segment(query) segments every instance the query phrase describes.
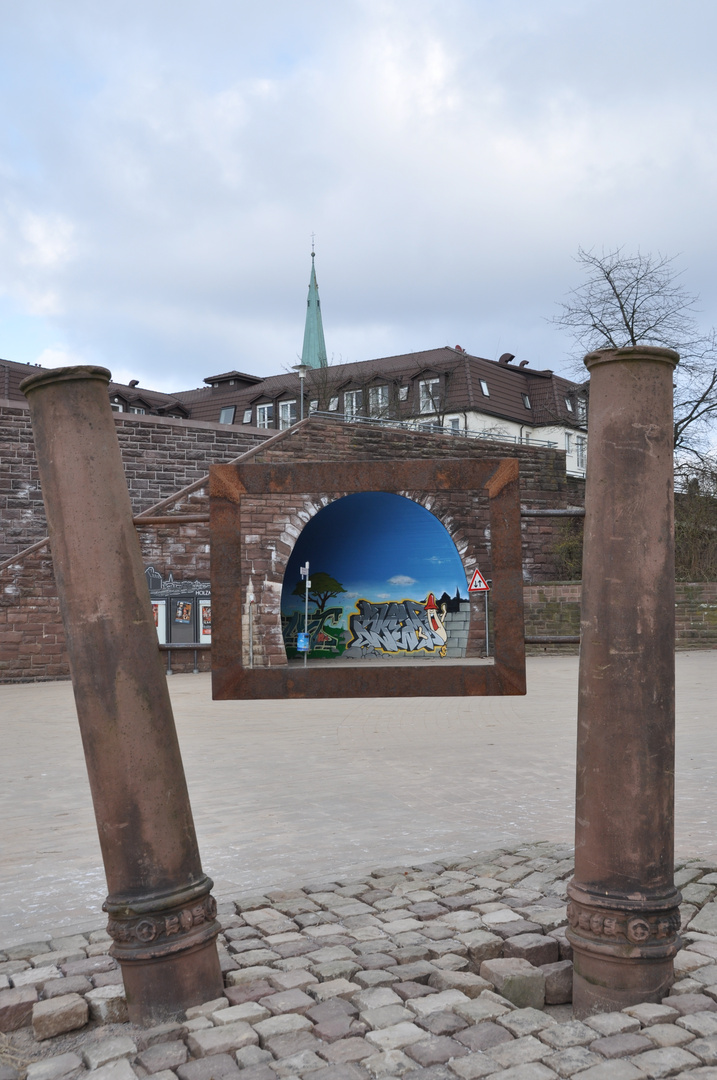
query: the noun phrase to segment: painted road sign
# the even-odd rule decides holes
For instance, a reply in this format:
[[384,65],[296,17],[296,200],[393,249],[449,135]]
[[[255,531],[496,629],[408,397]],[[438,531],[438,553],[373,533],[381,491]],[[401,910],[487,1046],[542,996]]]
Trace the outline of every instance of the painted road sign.
[[480,571],[476,568],[468,588],[470,592],[486,592],[490,591],[490,588]]

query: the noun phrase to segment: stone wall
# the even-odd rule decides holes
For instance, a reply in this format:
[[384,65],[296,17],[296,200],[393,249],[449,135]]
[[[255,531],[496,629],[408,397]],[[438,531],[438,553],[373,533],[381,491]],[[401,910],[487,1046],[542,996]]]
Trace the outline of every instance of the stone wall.
[[[524,587],[526,636],[573,636],[580,634],[580,609],[582,586],[580,582],[536,584]],[[698,648],[717,648],[717,583],[693,583],[677,582],[675,588],[676,649]],[[530,653],[555,652],[577,653],[579,646],[534,646],[527,647]]]
[[[268,437],[260,433],[212,423],[116,413],[114,417],[134,513],[145,510],[206,475],[211,464],[231,461],[253,446],[263,443]],[[47,535],[47,531],[35,457],[34,443],[28,409],[18,404],[0,401],[0,556],[0,563]]]
[[[135,511],[146,508],[206,475],[210,463],[226,462],[246,451],[246,458],[262,462],[336,460],[371,460],[410,457],[505,457],[506,445],[364,425],[348,425],[314,418],[264,441],[262,436],[220,426],[120,414],[116,423]],[[69,674],[49,551],[44,550],[21,557],[0,574],[0,680],[58,678]],[[46,535],[27,409],[0,406],[0,450],[6,463],[1,512],[12,511],[3,559]],[[138,531],[145,565],[153,565],[165,579],[171,571],[175,579],[208,578],[210,556],[208,524],[201,524],[145,526]],[[509,453],[521,460],[521,496],[529,506],[562,507],[581,503],[581,484],[565,477],[563,452],[547,448],[511,447]],[[252,572],[270,592],[277,592],[276,575],[263,573],[272,560],[285,563],[308,509],[281,507],[284,525],[265,507],[264,535],[246,546]],[[524,574],[529,581],[553,577],[550,551],[560,519],[526,519],[523,524]],[[208,491],[202,486],[170,501],[165,514],[208,511]],[[456,543],[484,544],[480,568],[490,577],[489,555],[485,542],[485,523],[477,513]],[[172,668],[176,671],[193,669],[193,654],[173,653]],[[420,493],[412,493],[448,524],[448,507],[430,506]],[[482,635],[482,599],[473,622],[473,632]],[[452,500],[466,502],[460,516],[468,518],[470,495],[455,494]],[[269,639],[262,645],[268,651],[283,652],[283,643]],[[208,652],[200,653],[200,669],[209,666]]]

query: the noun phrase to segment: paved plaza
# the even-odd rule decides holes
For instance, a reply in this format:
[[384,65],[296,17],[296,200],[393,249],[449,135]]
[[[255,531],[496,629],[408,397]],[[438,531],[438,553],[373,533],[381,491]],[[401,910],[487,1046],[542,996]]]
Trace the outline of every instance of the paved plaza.
[[[577,657],[537,657],[528,659],[528,694],[525,698],[211,702],[209,676],[173,675],[170,686],[205,871],[214,879],[217,899],[398,863],[423,862],[443,856],[457,858],[497,845],[539,840],[572,843],[577,675]],[[4,901],[0,915],[0,948],[50,934],[102,927],[105,887],[83,756],[69,682],[0,686],[3,761],[2,768],[0,877]],[[676,848],[679,855],[717,859],[717,736],[714,705],[717,686],[717,655],[713,651],[677,654],[677,781]]]

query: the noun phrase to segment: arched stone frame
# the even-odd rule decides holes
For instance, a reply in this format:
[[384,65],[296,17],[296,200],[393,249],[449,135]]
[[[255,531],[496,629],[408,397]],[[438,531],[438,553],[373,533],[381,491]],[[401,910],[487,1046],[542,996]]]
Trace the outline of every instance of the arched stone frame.
[[[518,460],[405,460],[377,462],[215,466],[211,471],[210,488],[212,548],[213,641],[213,693],[217,698],[304,696],[412,696],[525,692]],[[347,672],[347,668],[334,661],[329,667],[342,671],[287,665],[281,629],[281,593],[286,565],[302,528],[318,511],[335,500],[358,491],[386,491],[409,498],[433,513],[453,537],[467,573],[476,565],[478,552],[486,552],[486,535],[492,536],[491,565],[481,556],[482,570],[494,578],[495,665],[471,668],[470,661],[453,660],[411,669],[410,680],[385,664],[382,672]],[[250,635],[254,642],[250,653],[246,648]]]

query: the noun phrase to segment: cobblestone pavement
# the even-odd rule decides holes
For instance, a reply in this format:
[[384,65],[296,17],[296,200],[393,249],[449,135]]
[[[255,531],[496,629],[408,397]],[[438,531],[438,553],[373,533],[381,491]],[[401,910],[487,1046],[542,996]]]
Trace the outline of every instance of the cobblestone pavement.
[[[572,842],[577,664],[576,657],[529,658],[528,694],[525,698],[348,700],[268,702],[211,702],[208,676],[173,676],[170,686],[205,870],[215,879],[218,899],[337,874],[353,874],[381,863],[404,863],[473,852],[494,845],[537,839]],[[0,793],[0,948],[42,936],[101,928],[105,886],[70,683],[0,686],[0,735],[3,754]],[[715,652],[677,654],[678,709],[676,851],[717,859],[717,738],[714,731]]]
[[479,1080],[551,1080],[570,1076],[588,1080],[635,1080],[668,1077],[716,1080],[717,1066],[717,863],[699,859],[677,863],[676,881],[683,891],[684,946],[675,959],[676,984],[661,1003],[639,1004],[578,1022],[571,1012],[572,953],[566,937],[566,885],[572,873],[571,849],[563,844],[537,843],[500,847],[458,858],[379,868],[357,876],[332,875],[294,888],[240,896],[220,906],[220,955],[225,981],[225,996],[192,1008],[179,1020],[148,1029],[128,1025],[122,981],[104,931],[32,942],[0,952],[0,1043],[0,1080],[238,1080]]

